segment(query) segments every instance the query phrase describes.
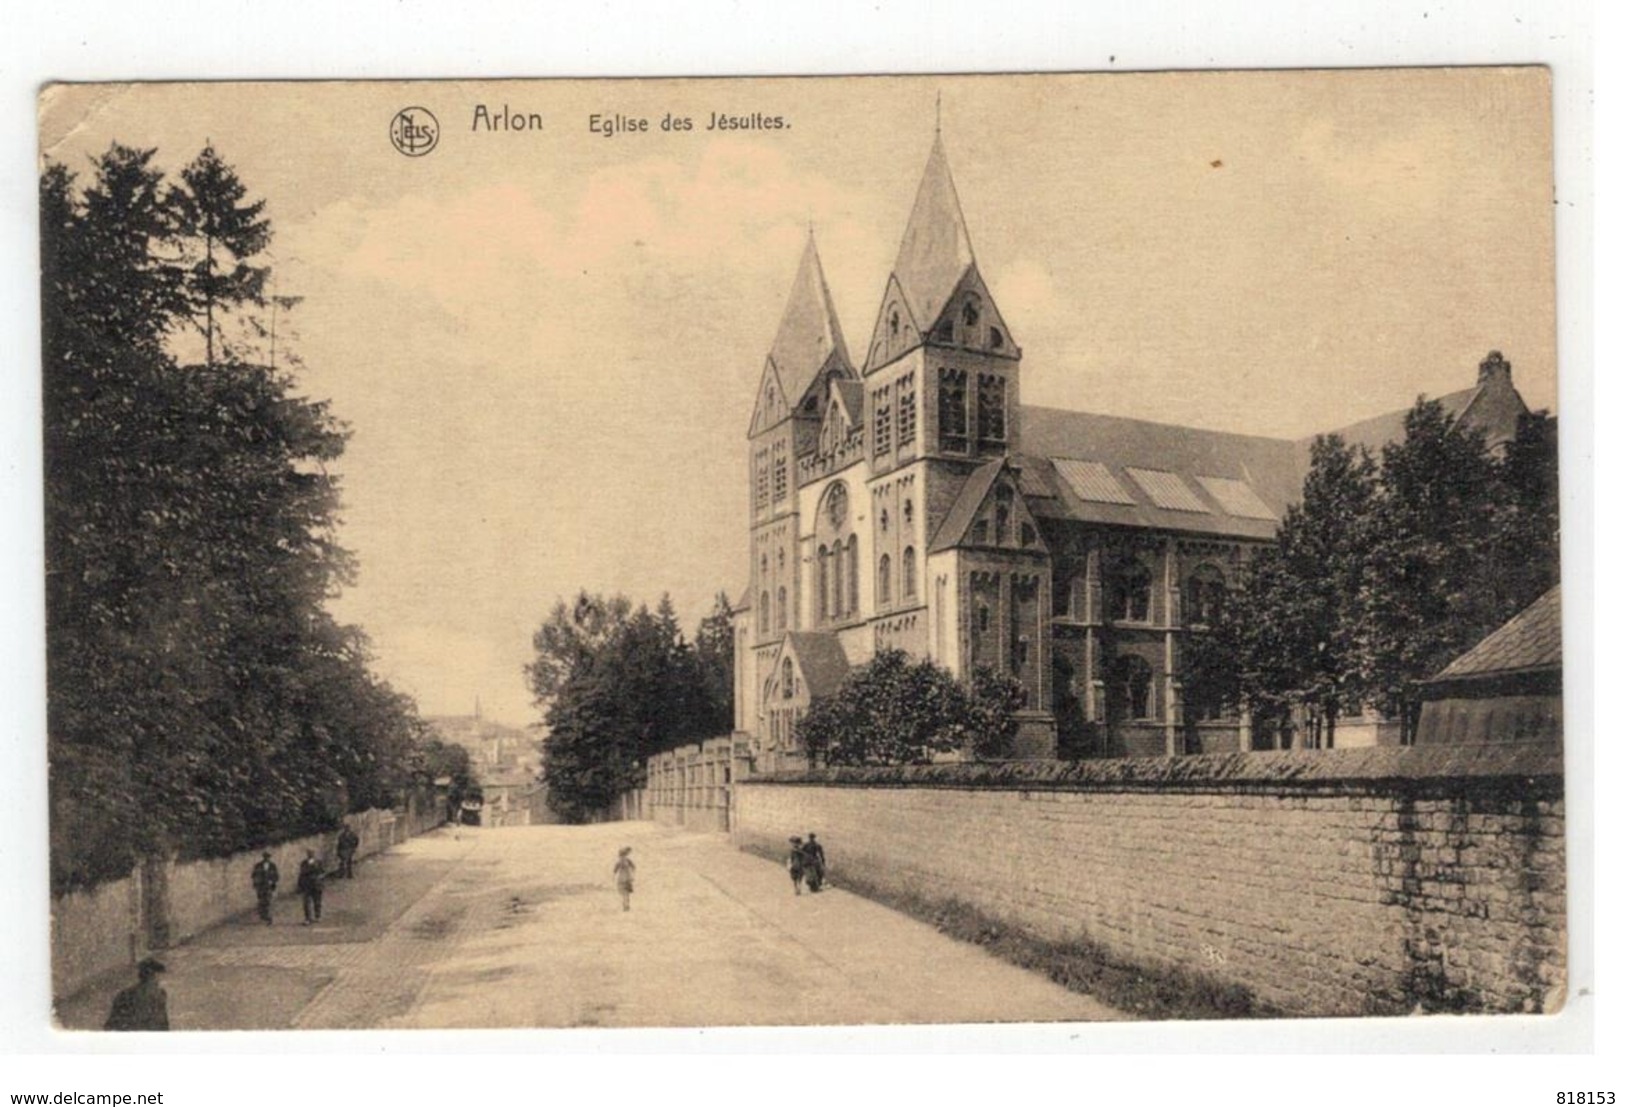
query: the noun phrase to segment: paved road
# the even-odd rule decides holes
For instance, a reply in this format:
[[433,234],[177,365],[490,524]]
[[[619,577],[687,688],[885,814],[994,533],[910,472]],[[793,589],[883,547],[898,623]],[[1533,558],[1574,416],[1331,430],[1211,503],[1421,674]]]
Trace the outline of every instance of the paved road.
[[[172,1021],[178,1029],[783,1025],[1003,1021],[1083,1021],[1122,1017],[1105,1006],[939,934],[934,929],[838,889],[795,898],[783,868],[735,850],[722,835],[682,833],[641,823],[435,832],[359,867],[356,880],[331,882],[321,926],[298,926],[297,903],[283,900],[277,925],[267,928],[248,917],[226,924],[166,954]],[[631,913],[622,913],[610,874],[618,846],[632,844],[639,876]],[[57,1017],[68,1027],[97,1027],[107,1008],[106,989],[63,1003]]]

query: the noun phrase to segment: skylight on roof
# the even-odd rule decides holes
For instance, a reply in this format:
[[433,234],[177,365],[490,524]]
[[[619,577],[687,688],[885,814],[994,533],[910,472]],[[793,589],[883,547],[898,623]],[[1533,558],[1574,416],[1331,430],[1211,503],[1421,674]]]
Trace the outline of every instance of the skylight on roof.
[[1105,464],[1097,461],[1085,461],[1063,458],[1053,458],[1053,463],[1058,473],[1077,496],[1086,501],[1133,506],[1137,502],[1120,484]]
[[1197,513],[1210,513],[1208,509],[1184,481],[1175,473],[1159,470],[1135,468],[1130,467],[1126,470],[1134,481],[1142,488],[1156,506],[1170,510]]
[[1235,517],[1265,520],[1276,520],[1277,516],[1262,499],[1250,484],[1242,480],[1229,478],[1198,476],[1197,478],[1210,495],[1219,502],[1224,511]]

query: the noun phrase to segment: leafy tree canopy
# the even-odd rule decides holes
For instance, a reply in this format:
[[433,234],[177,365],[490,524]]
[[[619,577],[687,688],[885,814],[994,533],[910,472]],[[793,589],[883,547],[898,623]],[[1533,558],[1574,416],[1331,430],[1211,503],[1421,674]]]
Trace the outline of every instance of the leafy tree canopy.
[[[217,343],[203,365],[178,362],[172,339],[194,322],[201,295],[211,311],[256,304],[262,277],[241,268],[269,240],[270,226],[229,167],[209,149],[174,184],[155,164],[155,152],[114,145],[94,161],[83,185],[62,165],[48,164],[41,174],[43,365],[48,696],[53,884],[59,889],[120,876],[143,854],[218,855],[332,826],[345,810],[393,802],[423,731],[411,702],[371,675],[365,637],[331,619],[324,601],[350,579],[354,563],[335,538],[340,490],[328,467],[343,451],[348,431],[321,402],[299,397],[292,379]],[[198,235],[236,266],[223,277],[187,258]]]
[[852,670],[835,694],[814,701],[797,724],[797,736],[812,760],[832,765],[877,765],[927,763],[940,754],[969,749],[975,756],[987,758],[1009,757],[1013,751],[1017,725],[1015,714],[1026,700],[1018,681],[984,668],[974,673],[969,689],[928,658],[914,659],[901,649],[879,651],[871,661]]

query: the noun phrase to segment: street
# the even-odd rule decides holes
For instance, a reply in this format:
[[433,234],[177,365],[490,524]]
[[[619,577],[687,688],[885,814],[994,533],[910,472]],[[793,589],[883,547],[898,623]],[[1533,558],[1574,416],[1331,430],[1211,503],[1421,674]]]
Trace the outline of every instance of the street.
[[[274,927],[242,916],[162,954],[173,1029],[618,1027],[1100,1020],[1123,1017],[1118,1012],[839,888],[839,842],[829,843],[834,889],[795,897],[783,867],[735,850],[724,835],[684,833],[642,822],[581,827],[444,828],[359,865],[355,880],[329,880],[321,923],[301,926],[297,897],[280,898]],[[116,982],[61,1003],[57,1016],[64,1028],[99,1029]],[[632,845],[638,880],[630,912],[622,912],[611,875],[617,848]]]

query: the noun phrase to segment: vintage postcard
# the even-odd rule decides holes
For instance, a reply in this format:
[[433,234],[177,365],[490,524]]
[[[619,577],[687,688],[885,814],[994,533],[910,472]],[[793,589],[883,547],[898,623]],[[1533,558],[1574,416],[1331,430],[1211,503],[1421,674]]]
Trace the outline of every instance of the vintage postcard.
[[1551,79],[1544,67],[823,78],[51,85],[39,101],[53,994],[56,1026],[76,1031],[777,1026],[1556,1013],[1569,998],[1564,741],[1561,629]]

